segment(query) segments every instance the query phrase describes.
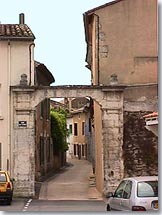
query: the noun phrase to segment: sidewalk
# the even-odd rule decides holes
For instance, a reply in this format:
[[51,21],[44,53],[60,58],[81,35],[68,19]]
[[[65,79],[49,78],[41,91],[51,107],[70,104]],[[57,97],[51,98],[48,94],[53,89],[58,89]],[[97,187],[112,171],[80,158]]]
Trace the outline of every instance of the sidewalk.
[[100,200],[104,199],[102,197],[102,195],[96,188],[96,184],[95,177],[93,173],[90,173],[89,178],[89,182],[88,195],[88,199],[93,199]]

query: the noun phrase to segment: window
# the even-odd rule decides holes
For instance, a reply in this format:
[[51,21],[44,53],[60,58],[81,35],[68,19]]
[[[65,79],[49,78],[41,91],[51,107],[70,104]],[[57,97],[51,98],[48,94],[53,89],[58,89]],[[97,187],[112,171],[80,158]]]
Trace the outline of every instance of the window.
[[40,105],[40,115],[43,119],[44,113],[44,102],[42,101]]
[[50,99],[47,98],[46,101],[46,119],[48,119],[49,121],[50,117]]
[[140,182],[138,183],[137,192],[137,196],[140,197],[154,197],[156,196],[157,198],[158,194],[158,181],[142,181],[144,182]]
[[46,119],[50,119],[50,99],[47,98],[43,100],[40,104],[40,115],[41,117]]
[[91,119],[89,117],[89,132],[91,132]]
[[47,162],[50,162],[50,137],[47,137],[47,150],[46,148],[47,156]]
[[125,199],[129,199],[131,194],[132,186],[132,181],[127,181],[127,183],[124,190],[123,197]]
[[40,164],[43,164],[44,162],[44,137],[41,136],[40,139]]
[[69,133],[72,134],[72,124],[70,124],[69,127]]
[[6,182],[7,181],[6,176],[6,174],[4,173],[0,173],[0,182]]
[[84,156],[85,146],[86,145],[82,145],[82,156]]
[[74,155],[76,155],[76,144],[74,144]]
[[74,123],[74,136],[78,136],[78,127],[77,123]]
[[114,194],[114,197],[119,198],[123,198],[123,192],[127,181],[125,180],[121,182],[117,188]]
[[82,122],[82,135],[85,135],[85,122]]

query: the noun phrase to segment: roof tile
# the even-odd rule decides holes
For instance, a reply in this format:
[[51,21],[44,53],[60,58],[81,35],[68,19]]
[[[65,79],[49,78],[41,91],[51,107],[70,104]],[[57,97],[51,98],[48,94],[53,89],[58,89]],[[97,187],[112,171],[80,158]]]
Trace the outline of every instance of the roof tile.
[[158,117],[158,112],[155,112],[148,114],[142,117],[147,118],[154,117]]
[[13,39],[19,39],[34,40],[35,38],[35,37],[30,28],[25,24],[0,24],[0,40]]

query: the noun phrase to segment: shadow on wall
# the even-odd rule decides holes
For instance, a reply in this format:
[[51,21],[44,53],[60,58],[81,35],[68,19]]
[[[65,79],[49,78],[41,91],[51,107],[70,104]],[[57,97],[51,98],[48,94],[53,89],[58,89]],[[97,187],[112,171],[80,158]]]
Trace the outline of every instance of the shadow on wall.
[[148,114],[148,112],[124,112],[124,128],[123,147],[124,169],[125,169],[124,174],[125,177],[151,175],[158,175],[158,137],[154,135],[151,131],[148,131],[145,127],[145,121],[143,117],[146,114]]

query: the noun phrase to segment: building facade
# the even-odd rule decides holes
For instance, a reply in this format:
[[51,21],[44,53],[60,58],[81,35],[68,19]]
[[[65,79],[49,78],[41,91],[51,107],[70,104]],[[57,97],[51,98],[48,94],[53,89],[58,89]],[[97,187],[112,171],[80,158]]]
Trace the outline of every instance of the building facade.
[[[13,94],[11,92],[11,86],[20,86],[20,92],[22,92],[26,86],[32,87],[45,86],[49,86],[55,79],[45,65],[34,60],[34,48],[35,46],[34,41],[35,37],[30,28],[24,22],[25,19],[24,14],[19,14],[19,24],[0,24],[0,77],[0,130],[4,132],[0,132],[0,168],[9,172],[11,176],[15,179],[14,189],[15,195],[28,196],[34,196],[34,182],[41,176],[46,174],[52,167],[52,162],[50,138],[50,104],[48,99],[46,99],[32,109],[28,107],[30,100],[26,92],[22,98],[23,103],[17,98],[13,98]],[[18,107],[14,108],[12,104],[17,101]],[[31,144],[31,138],[34,139],[34,144]],[[31,122],[31,118],[36,119]],[[13,117],[16,113],[17,117]],[[13,129],[17,129],[16,133]],[[27,144],[23,143],[27,140]]]
[[[51,137],[51,130],[50,109],[50,99],[46,98],[38,104],[35,108],[35,180],[38,181],[47,176],[50,172],[54,170],[54,162],[53,147]],[[54,82],[54,78],[52,74],[50,72],[45,65],[39,62],[35,61],[35,85],[38,86],[50,86],[50,84]]]
[[90,99],[86,98],[72,98],[74,99],[69,99],[69,104],[68,102],[69,110],[69,114],[67,118],[67,128],[69,132],[68,140],[69,144],[68,156],[72,158],[75,157],[79,159],[87,159],[91,161],[92,159],[92,150],[91,152],[92,146],[91,130],[90,107]]
[[[0,131],[1,129],[0,136],[0,141],[1,153],[0,158],[1,162],[1,169],[9,171],[13,169],[12,163],[13,158],[13,154],[11,153],[13,148],[12,140],[10,139],[11,135],[11,131],[10,127],[13,122],[11,119],[11,111],[10,106],[11,108],[10,86],[15,85],[19,85],[21,80],[22,84],[26,82],[30,85],[34,85],[34,41],[35,37],[29,27],[24,23],[22,18],[23,16],[21,13],[20,17],[19,24],[0,24],[0,67],[1,65],[0,74]],[[20,126],[22,126],[20,121],[20,124],[14,126]]]
[[[158,35],[157,30],[158,26],[157,19],[158,15],[157,10],[157,0],[117,0],[105,4],[84,13],[85,38],[87,45],[87,52],[86,57],[87,67],[91,72],[91,79],[92,85],[123,84],[128,85],[124,92],[124,98],[122,131],[118,129],[118,125],[112,124],[116,116],[108,119],[118,137],[121,138],[123,130],[123,139],[118,146],[113,135],[109,137],[106,143],[102,143],[102,114],[100,106],[94,100],[94,116],[96,164],[96,184],[99,191],[103,193],[104,184],[114,180],[116,176],[119,179],[125,176],[158,174],[158,167],[157,163],[158,157],[156,152],[157,142],[157,138],[146,130],[143,116],[150,112],[157,111],[158,107],[158,92],[157,88],[158,84]],[[118,157],[113,157],[113,162],[117,163],[120,162],[123,167],[123,174],[117,176],[112,169],[112,174],[105,176],[105,166],[111,166],[110,162],[104,163],[102,158],[103,150],[107,149],[103,146],[114,140],[114,149],[106,152],[112,154],[120,148],[122,149],[122,158],[119,162]],[[153,151],[149,163],[144,155],[149,146],[149,152]],[[108,182],[105,182],[105,177],[109,177]],[[148,169],[151,162],[155,163]]]

